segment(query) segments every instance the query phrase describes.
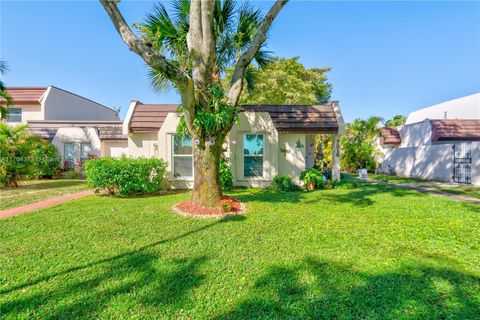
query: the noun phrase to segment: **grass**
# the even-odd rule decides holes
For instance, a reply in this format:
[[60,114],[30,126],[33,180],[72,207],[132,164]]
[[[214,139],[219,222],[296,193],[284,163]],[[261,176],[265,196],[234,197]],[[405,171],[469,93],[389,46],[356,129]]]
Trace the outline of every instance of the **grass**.
[[480,187],[476,186],[458,185],[454,186],[438,186],[426,187],[424,188],[432,189],[445,192],[454,194],[461,195],[468,197],[480,199]]
[[37,212],[0,220],[0,317],[15,318],[163,319],[167,318],[190,319],[284,319],[478,319],[480,315],[480,207],[406,189],[383,185],[364,184],[357,189],[288,193],[259,190],[240,190],[231,194],[247,202],[249,210],[246,215],[220,220],[183,218],[171,212],[171,206],[188,198],[188,193],[126,199],[91,196]]
[[38,180],[24,181],[20,182],[20,186],[17,188],[0,188],[0,210],[21,206],[37,202],[43,200],[74,193],[86,190],[85,182],[81,180],[74,180],[67,179],[63,180]]
[[368,178],[372,180],[387,182],[396,183],[420,183],[431,182],[431,180],[426,180],[418,178],[405,177],[389,175],[381,174],[368,174]]

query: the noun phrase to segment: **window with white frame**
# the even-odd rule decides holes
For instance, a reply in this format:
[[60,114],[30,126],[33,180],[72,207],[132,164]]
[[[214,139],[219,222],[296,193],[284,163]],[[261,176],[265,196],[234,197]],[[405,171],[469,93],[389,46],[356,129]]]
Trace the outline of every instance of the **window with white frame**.
[[243,160],[244,177],[251,178],[259,177],[263,177],[263,168],[264,146],[264,138],[263,134],[245,134],[243,138]]
[[192,137],[184,136],[172,135],[172,151],[173,159],[172,163],[173,167],[173,174],[175,178],[193,178],[193,156]]
[[7,111],[8,112],[7,117],[7,122],[10,123],[21,123],[22,121],[22,109],[20,108],[8,108]]

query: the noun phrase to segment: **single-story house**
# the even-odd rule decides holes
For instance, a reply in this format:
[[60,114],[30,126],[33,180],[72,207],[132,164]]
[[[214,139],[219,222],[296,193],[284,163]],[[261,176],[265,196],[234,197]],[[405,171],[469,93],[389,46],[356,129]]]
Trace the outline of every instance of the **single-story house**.
[[413,112],[408,117],[405,125],[398,128],[383,128],[380,140],[380,145],[384,156],[381,162],[381,171],[389,173],[393,173],[402,176],[466,184],[480,185],[480,93],[445,102]]
[[28,124],[33,135],[37,136],[50,141],[55,145],[63,161],[63,167],[72,168],[77,163],[87,160],[90,155],[95,156],[106,156],[119,157],[126,154],[127,136],[123,134],[123,121],[61,121],[49,120],[40,121],[30,120]]
[[[344,133],[344,121],[337,101],[327,105],[289,106],[274,106],[258,105],[241,107],[239,124],[235,124],[228,135],[224,146],[225,156],[231,160],[234,182],[238,186],[268,186],[275,175],[289,175],[299,184],[299,176],[302,171],[314,165],[314,135],[319,134],[330,134],[334,137],[333,179],[340,179],[339,144],[339,136]],[[192,150],[193,142],[189,137],[177,137],[177,126],[179,122],[177,111],[178,105],[166,104],[144,104],[138,101],[132,101],[123,124],[123,134],[128,136],[127,155],[135,157],[141,156],[162,158],[168,161],[168,178],[173,188],[190,188],[193,184],[193,161]]]
[[[123,124],[119,119],[118,111],[114,110],[94,101],[54,86],[47,87],[10,87],[6,89],[13,100],[13,106],[8,107],[8,116],[6,121],[9,125],[28,124],[33,134],[51,141],[57,148],[65,166],[71,167],[87,158],[90,153],[99,156],[109,155],[116,156],[126,153],[127,137],[121,133]],[[0,100],[0,104],[6,104],[5,100]]]

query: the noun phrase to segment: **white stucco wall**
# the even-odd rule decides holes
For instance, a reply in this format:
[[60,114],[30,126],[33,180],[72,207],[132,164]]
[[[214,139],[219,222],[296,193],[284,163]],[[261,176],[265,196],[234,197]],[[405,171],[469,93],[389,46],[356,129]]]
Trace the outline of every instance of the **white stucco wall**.
[[429,120],[426,120],[421,122],[405,125],[399,128],[398,130],[402,141],[400,147],[411,147],[429,145],[431,144],[431,140],[432,132],[431,124]]
[[[239,115],[239,124],[235,124],[229,134],[229,139],[230,143],[228,147],[231,151],[231,158],[234,180],[234,184],[240,186],[262,187],[270,185],[271,179],[277,174],[278,162],[278,133],[268,113],[252,112],[244,112]],[[243,170],[243,136],[250,133],[259,134],[263,134],[264,138],[263,177],[257,178],[244,177]]]
[[[382,163],[384,170],[389,165],[393,167],[397,175],[401,176],[450,182],[452,181],[454,157],[453,144],[449,143],[447,144],[441,144],[413,147],[397,148],[388,153]],[[480,185],[480,142],[472,142],[472,184],[476,185]]]
[[444,119],[446,111],[446,114],[447,119],[480,119],[480,93],[476,93],[471,95],[444,102],[410,113],[405,124],[409,124],[423,121],[426,119]]
[[128,154],[128,142],[124,140],[120,140],[122,141],[102,141],[101,144],[101,156],[121,157]]
[[92,145],[93,153],[99,156],[101,155],[101,142],[95,129],[93,128],[60,128],[57,132],[53,140],[52,139],[52,144],[56,146],[60,156],[63,158],[64,154],[64,143],[77,143],[77,151],[75,156],[75,160],[78,161],[80,160],[80,143],[89,143]]
[[281,175],[287,175],[291,177],[296,184],[300,184],[299,176],[301,172],[305,170],[306,166],[306,160],[305,162],[306,152],[306,143],[305,134],[279,134],[279,140],[278,169],[278,173]]
[[158,135],[155,133],[144,134],[136,133],[130,133],[128,136],[128,155],[134,157],[158,157]]
[[47,92],[43,102],[44,106],[44,119],[36,119],[39,120],[102,120],[106,121],[119,119],[117,113],[113,110],[87,99],[68,92],[55,87],[50,87]]

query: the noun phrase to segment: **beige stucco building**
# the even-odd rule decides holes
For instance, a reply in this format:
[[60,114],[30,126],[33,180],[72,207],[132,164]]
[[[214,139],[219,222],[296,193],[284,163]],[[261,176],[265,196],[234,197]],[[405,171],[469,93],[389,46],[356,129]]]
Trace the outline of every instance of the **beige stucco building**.
[[[14,102],[8,109],[8,116],[6,121],[9,125],[28,124],[33,134],[50,141],[56,146],[65,166],[73,166],[78,162],[84,161],[90,154],[101,156],[111,155],[116,156],[126,153],[127,137],[122,134],[122,123],[119,119],[118,112],[94,101],[54,86],[47,87],[13,87],[7,89]],[[5,100],[0,102],[4,104]]]
[[[338,180],[340,176],[339,149],[339,135],[344,134],[344,122],[338,103],[334,102],[328,105],[306,106],[242,106],[238,124],[234,125],[227,137],[224,147],[225,156],[231,160],[234,181],[234,185],[258,187],[269,185],[275,175],[290,175],[296,183],[300,183],[299,176],[302,171],[314,165],[313,137],[317,134],[333,134],[335,144],[333,178]],[[193,183],[193,166],[192,147],[195,142],[188,138],[177,136],[177,127],[179,120],[177,105],[143,104],[137,101],[132,101],[123,124],[123,134],[128,136],[127,155],[135,157],[141,156],[162,158],[168,161],[168,178],[173,188],[191,188]]]

